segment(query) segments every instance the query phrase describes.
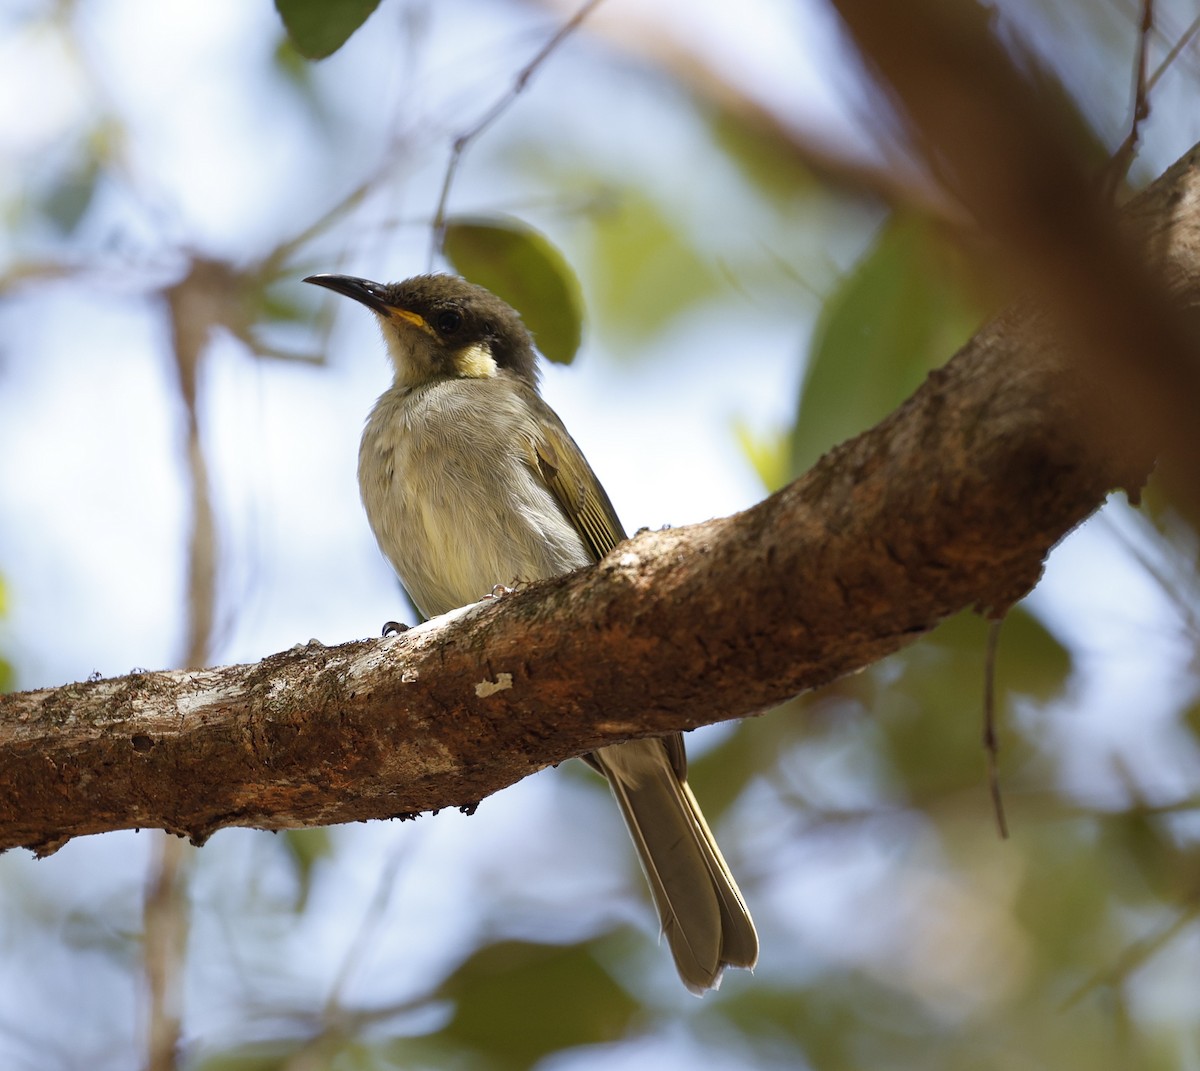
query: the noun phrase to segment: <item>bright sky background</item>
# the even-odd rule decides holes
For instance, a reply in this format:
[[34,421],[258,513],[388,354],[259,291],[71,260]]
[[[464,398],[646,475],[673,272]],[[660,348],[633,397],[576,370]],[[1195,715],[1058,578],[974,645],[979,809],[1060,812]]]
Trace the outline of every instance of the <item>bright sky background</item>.
[[[382,233],[334,235],[309,268],[395,279],[425,269],[427,230],[452,135],[468,127],[544,40],[551,22],[525,8],[479,2],[431,3],[418,48],[396,51],[406,5],[386,0],[362,32],[316,72],[337,123],[350,124],[358,149],[343,159],[324,157],[305,113],[261,73],[277,19],[268,0],[147,5],[143,0],[99,0],[79,7],[87,62],[132,129],[127,155],[152,203],[125,205],[111,189],[104,223],[85,233],[86,253],[103,252],[112,270],[9,297],[0,307],[0,568],[10,595],[0,640],[23,689],[176,664],[181,652],[185,526],[181,422],[165,357],[166,325],[139,298],[145,281],[173,277],[148,223],[217,256],[261,251],[283,230],[304,226],[345,192],[396,130],[414,135],[393,194],[371,201],[374,218],[416,221]],[[338,301],[328,368],[252,362],[232,340],[219,339],[207,361],[201,401],[225,565],[217,662],[250,661],[313,637],[330,644],[375,634],[402,606],[359,507],[354,467],[361,424],[388,371],[371,317],[332,295],[296,294],[313,305]],[[419,990],[424,974],[490,927],[589,933],[628,901],[606,899],[632,880],[633,860],[605,799],[560,770],[489,799],[476,815],[345,829],[336,880],[313,891],[336,905],[287,938],[290,958],[274,967],[300,992],[329,981],[393,853],[403,853],[391,909],[351,987],[387,1000]],[[815,301],[804,285],[784,280],[775,294],[727,295],[695,322],[674,325],[628,362],[593,333],[573,368],[546,370],[544,392],[589,456],[629,530],[721,516],[758,501],[763,489],[733,442],[734,421],[765,431],[790,422]],[[1034,604],[1095,669],[1069,742],[1090,786],[1106,753],[1152,748],[1167,791],[1185,787],[1197,758],[1153,730],[1163,673],[1176,672],[1185,654],[1157,645],[1173,619],[1167,602],[1100,525],[1093,525],[1056,551]],[[519,208],[529,196],[496,146],[523,123],[568,127],[592,109],[624,118],[587,131],[598,157],[671,194],[682,216],[712,212],[729,174],[682,182],[705,134],[679,121],[675,101],[631,64],[626,85],[597,79],[594,48],[584,40],[568,44],[463,165],[455,209]],[[700,41],[720,68],[825,138],[847,138],[866,153],[856,89],[825,11],[818,3],[609,0],[607,15],[632,7]],[[50,31],[0,32],[0,155],[21,165],[0,169],[0,192],[10,197],[40,160],[62,153],[95,92]],[[760,892],[764,975],[823,957],[855,956],[820,936],[852,930],[882,859],[816,859]],[[64,907],[127,899],[131,928],[151,837],[129,833],[73,843],[45,864],[13,852],[0,860],[5,887]],[[195,942],[238,945],[224,902],[256,884],[267,902],[288,883],[283,862],[265,870],[252,833],[220,833],[197,865]],[[48,970],[45,945],[16,945],[0,966],[0,1065],[23,1020],[21,997]],[[645,1046],[570,1057],[556,1067],[643,1068],[647,1057],[714,1068],[739,1066],[739,1054],[684,1052],[681,1038],[654,1037]],[[205,960],[189,983],[195,1030],[216,1038],[242,1014],[234,981],[204,976]],[[469,896],[480,886],[513,890],[527,915],[498,921]],[[666,954],[650,946],[642,986],[658,1001],[674,1000]],[[761,820],[733,813],[721,841],[770,845]],[[553,841],[565,855],[548,868],[536,848],[564,820],[594,835]],[[823,294],[857,250],[834,247],[812,288]],[[1150,137],[1149,165],[1164,167],[1186,144]],[[767,219],[723,218],[719,224],[770,239]],[[134,1030],[136,995],[115,978],[113,995]],[[87,1012],[65,1053],[89,1052]],[[93,1023],[96,1045],[111,1035],[108,1003]],[[0,257],[33,254],[0,232]],[[45,7],[32,1],[12,6],[0,25]],[[562,222],[552,235],[571,256],[575,232]],[[755,870],[749,850],[733,850],[734,869]],[[78,980],[82,1008],[97,976]],[[648,905],[639,901],[638,924],[651,931]],[[122,1066],[119,1051],[91,1066]]]

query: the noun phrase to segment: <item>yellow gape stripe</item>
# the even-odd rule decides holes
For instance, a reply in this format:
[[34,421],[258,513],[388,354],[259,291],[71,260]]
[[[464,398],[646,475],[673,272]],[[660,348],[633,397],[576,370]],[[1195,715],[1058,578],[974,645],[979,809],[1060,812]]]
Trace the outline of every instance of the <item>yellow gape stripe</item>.
[[477,342],[454,354],[454,364],[456,372],[463,377],[484,379],[494,377],[497,372],[497,365],[486,342]]
[[387,316],[395,320],[400,320],[418,328],[433,337],[437,337],[436,333],[430,325],[418,314],[405,309],[393,306],[387,309]]

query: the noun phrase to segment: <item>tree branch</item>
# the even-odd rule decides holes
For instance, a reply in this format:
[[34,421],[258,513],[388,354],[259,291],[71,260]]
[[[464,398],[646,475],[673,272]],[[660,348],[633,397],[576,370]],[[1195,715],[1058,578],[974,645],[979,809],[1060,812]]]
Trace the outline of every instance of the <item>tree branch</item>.
[[[1110,404],[1053,346],[1041,315],[1021,304],[986,326],[903,405],[872,430],[835,448],[793,484],[744,513],[685,528],[640,533],[591,568],[444,616],[393,639],[299,646],[252,665],[150,673],[0,697],[0,847],[24,845],[44,855],[75,835],[139,826],[159,826],[201,841],[222,826],[286,827],[396,816],[449,806],[465,807],[545,766],[616,741],[761,713],[791,696],[872,664],[966,606],[1000,613],[1035,585],[1049,549],[1118,487],[1139,486],[1150,459],[1095,433],[1096,406]],[[1130,207],[1148,249],[1177,301],[1200,303],[1200,146],[1175,165]]]

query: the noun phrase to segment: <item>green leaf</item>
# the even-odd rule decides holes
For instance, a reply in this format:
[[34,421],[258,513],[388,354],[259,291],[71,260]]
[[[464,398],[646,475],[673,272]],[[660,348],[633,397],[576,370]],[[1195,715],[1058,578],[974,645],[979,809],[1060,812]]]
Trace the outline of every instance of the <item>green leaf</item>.
[[884,225],[873,246],[828,299],[818,321],[791,444],[791,472],[795,476],[809,468],[826,450],[876,424],[915,390],[929,370],[945,362],[978,324],[982,315],[964,283],[968,274],[952,250],[927,223],[915,216],[894,216]]
[[323,59],[336,52],[366,20],[378,6],[379,0],[275,0],[275,6],[297,51],[309,59]]
[[62,235],[67,236],[73,233],[86,214],[93,201],[100,173],[99,160],[89,157],[78,166],[52,185],[41,205],[43,213]]
[[582,340],[583,309],[579,283],[562,254],[542,234],[522,222],[506,217],[453,217],[446,225],[443,254],[461,276],[488,289],[514,307],[521,315],[544,356],[555,363],[571,364]]
[[741,451],[750,462],[763,485],[771,493],[788,483],[790,435],[782,432],[764,431],[751,427],[745,420],[737,419],[734,424],[733,430]]
[[754,185],[759,192],[780,204],[790,204],[797,196],[810,193],[816,184],[812,171],[790,138],[781,136],[778,128],[773,128],[765,115],[745,114],[744,109],[724,100],[715,102],[696,97],[697,112],[707,122],[714,142],[738,168],[745,179]]
[[296,907],[297,912],[302,912],[305,908],[311,888],[313,875],[318,863],[332,855],[332,844],[329,830],[325,828],[288,829],[281,834],[280,842],[288,855],[299,885]]
[[439,995],[455,1001],[455,1015],[440,1036],[454,1044],[455,1052],[466,1046],[485,1056],[489,1069],[527,1069],[546,1055],[569,1047],[615,1041],[622,1036],[639,1006],[600,966],[586,945],[563,947],[505,940],[476,951],[442,986]]
[[662,330],[683,312],[694,308],[719,291],[721,284],[713,267],[691,240],[690,235],[662,204],[641,191],[627,186],[613,192],[612,206],[595,216],[587,232],[592,244],[588,277],[595,282],[596,307],[593,315],[599,329],[612,335],[617,353],[628,349],[629,339],[644,339]]
[[1006,615],[1001,626],[996,663],[996,689],[1030,696],[1041,701],[1047,701],[1060,695],[1072,670],[1073,665],[1070,651],[1032,613],[1018,605]]
[[1194,701],[1181,714],[1182,725],[1196,740],[1200,741],[1200,702]]
[[[763,981],[729,994],[713,1011],[732,1025],[747,1041],[774,1048],[785,1039],[805,1054],[803,1059],[796,1058],[794,1066],[843,1069],[870,1066],[901,1068],[934,1066],[925,1060],[918,1064],[896,1061],[896,1046],[889,1054],[889,1061],[863,1063],[864,1041],[871,1037],[860,1028],[865,1010],[873,1031],[886,1030],[886,1022],[900,1020],[915,1037],[909,1044],[919,1044],[921,1022],[918,1008],[907,1006],[912,999],[865,976],[829,971],[821,973],[819,984],[793,989]],[[776,1061],[765,1059],[762,1066],[769,1066]]]

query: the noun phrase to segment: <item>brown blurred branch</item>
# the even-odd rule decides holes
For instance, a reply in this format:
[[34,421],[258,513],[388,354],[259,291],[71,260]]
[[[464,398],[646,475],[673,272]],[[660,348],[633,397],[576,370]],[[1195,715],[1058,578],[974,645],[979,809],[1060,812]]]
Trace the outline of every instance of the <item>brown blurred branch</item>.
[[200,368],[214,328],[224,321],[228,307],[237,302],[237,276],[220,262],[195,258],[187,275],[165,292],[170,315],[172,347],[177,387],[185,419],[186,468],[191,510],[188,547],[186,639],[183,665],[195,669],[206,664],[215,621],[218,550],[207,462],[200,434],[198,387]]
[[187,864],[194,849],[180,841],[159,833],[160,838],[152,861],[143,911],[143,968],[147,984],[146,1071],[174,1071],[177,1065],[181,1026],[182,979],[189,924],[189,911],[187,899]]
[[[1020,68],[994,35],[994,11],[970,0],[948,5],[940,0],[913,0],[902,5],[879,4],[871,0],[833,0],[850,33],[909,126],[912,140],[956,197],[974,215],[1018,284],[1041,297],[1048,314],[1046,329],[1059,333],[1076,361],[1078,374],[1090,378],[1114,398],[1095,434],[1107,432],[1109,420],[1126,435],[1166,435],[1195,495],[1200,486],[1200,422],[1194,417],[1200,393],[1200,368],[1189,311],[1172,302],[1167,282],[1152,268],[1084,165],[1080,152],[1080,124],[1060,86],[1044,70],[1037,85],[1030,72],[1040,68],[1031,54]],[[1183,205],[1143,201],[1152,211],[1169,214],[1186,210]]]
[[[829,452],[805,476],[745,513],[685,528],[640,533],[595,567],[447,616],[395,639],[299,647],[251,665],[130,676],[0,697],[0,847],[24,845],[46,853],[75,835],[133,826],[160,826],[201,841],[222,825],[284,827],[383,817],[473,803],[543,767],[614,741],[761,713],[788,697],[864,667],[895,651],[965,606],[1002,611],[1034,586],[1050,548],[1119,486],[1137,487],[1150,462],[1123,438],[1096,434],[1107,401],[1055,343],[1042,315],[1018,305],[990,324],[880,425]],[[1125,215],[1139,223],[1156,272],[1179,301],[1200,304],[1200,150],[1198,146],[1140,197]]]
[[[705,109],[736,126],[743,135],[769,145],[773,160],[842,189],[877,198],[888,204],[914,207],[924,213],[957,225],[965,221],[960,207],[908,160],[873,160],[865,150],[856,150],[846,137],[836,138],[791,115],[783,115],[770,104],[755,96],[742,80],[727,76],[678,29],[633,5],[612,5],[597,12],[587,23],[588,34],[609,46],[667,73]],[[537,5],[561,12],[569,9],[570,0],[536,0]]]
[[[184,666],[195,670],[207,664],[212,645],[216,612],[219,552],[206,453],[200,432],[199,385],[202,366],[214,329],[234,319],[229,313],[240,305],[242,279],[226,265],[197,256],[191,260],[187,275],[163,292],[171,323],[172,354],[183,419],[187,461],[186,472],[192,510],[189,528]],[[190,918],[185,879],[190,847],[163,835],[152,860],[143,910],[144,953],[143,962],[147,994],[146,1071],[176,1071],[181,1032],[182,981]]]

